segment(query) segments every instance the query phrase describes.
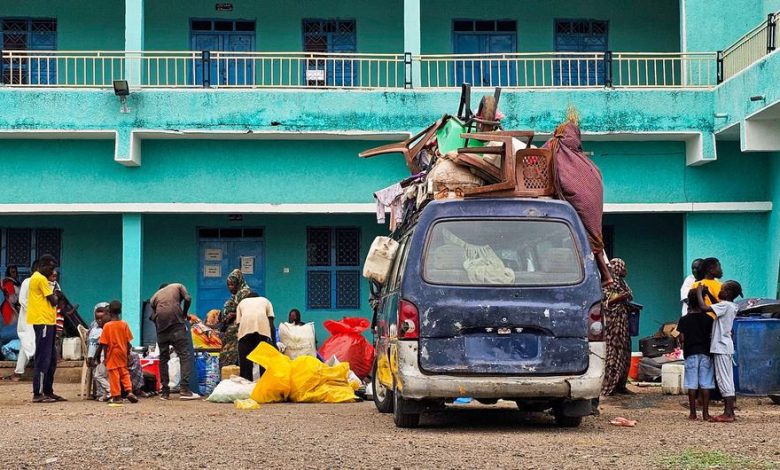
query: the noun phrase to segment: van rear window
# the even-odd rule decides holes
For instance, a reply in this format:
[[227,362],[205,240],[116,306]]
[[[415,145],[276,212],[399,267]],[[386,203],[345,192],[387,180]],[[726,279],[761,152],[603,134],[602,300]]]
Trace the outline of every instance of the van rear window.
[[442,221],[435,224],[430,231],[423,261],[423,276],[426,281],[432,284],[481,286],[485,285],[536,286],[568,285],[581,282],[583,278],[582,263],[570,228],[566,223],[554,221],[469,219],[471,220]]

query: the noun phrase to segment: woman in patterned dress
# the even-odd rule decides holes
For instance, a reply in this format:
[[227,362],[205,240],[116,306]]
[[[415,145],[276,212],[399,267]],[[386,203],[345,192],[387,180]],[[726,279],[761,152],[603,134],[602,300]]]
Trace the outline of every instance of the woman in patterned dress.
[[604,286],[603,291],[602,311],[605,323],[606,359],[605,377],[602,386],[602,395],[612,395],[616,393],[628,393],[626,386],[630,364],[631,352],[629,329],[629,302],[633,299],[631,290],[625,282],[625,278],[627,274],[626,265],[622,259],[615,258],[610,261],[609,268],[613,277],[613,281]]
[[223,347],[220,356],[220,367],[238,364],[237,336],[238,326],[235,322],[237,306],[250,292],[250,287],[246,282],[240,269],[235,269],[227,276],[227,287],[232,296],[225,303],[220,316],[220,323],[222,324],[223,336]]

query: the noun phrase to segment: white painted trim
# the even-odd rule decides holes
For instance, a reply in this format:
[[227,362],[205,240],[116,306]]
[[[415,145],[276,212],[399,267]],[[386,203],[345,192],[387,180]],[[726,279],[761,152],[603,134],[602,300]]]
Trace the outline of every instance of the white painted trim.
[[[772,108],[780,103],[780,98],[775,100],[750,113],[745,116],[744,120],[748,120],[752,119],[756,120],[759,119],[759,115],[770,110]],[[769,119],[775,119],[773,118],[766,118]]]
[[[232,213],[247,214],[374,214],[376,210],[375,203],[312,203],[308,204],[220,203],[60,203],[56,204],[0,204],[0,215],[35,214],[108,214],[131,213],[158,214],[228,214]],[[604,213],[713,213],[742,213],[769,212],[774,208],[771,201],[758,201],[754,202],[697,202],[675,203],[604,203]]]
[[131,132],[141,139],[148,140],[158,139],[221,140],[348,140],[371,141],[400,140],[407,139],[412,135],[408,132],[347,130],[343,131],[336,130],[332,131],[282,131],[247,129],[219,130],[190,129],[172,130],[142,129],[135,129]]
[[0,129],[0,139],[44,139],[67,140],[113,140],[116,136],[116,130],[81,130],[59,129]]

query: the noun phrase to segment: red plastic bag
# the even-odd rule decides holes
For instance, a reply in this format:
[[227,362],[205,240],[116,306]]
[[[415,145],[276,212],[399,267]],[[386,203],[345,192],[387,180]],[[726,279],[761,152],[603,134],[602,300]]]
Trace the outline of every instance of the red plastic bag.
[[354,373],[362,379],[371,373],[374,355],[374,348],[361,334],[370,327],[370,322],[364,318],[355,318],[345,317],[341,321],[329,320],[324,321],[324,327],[333,335],[323,343],[319,350],[320,356],[327,361],[334,355],[340,362],[347,362]]

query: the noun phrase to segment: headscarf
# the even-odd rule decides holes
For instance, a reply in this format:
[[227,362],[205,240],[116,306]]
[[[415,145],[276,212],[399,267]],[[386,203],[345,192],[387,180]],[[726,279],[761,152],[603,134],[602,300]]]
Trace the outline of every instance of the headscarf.
[[622,259],[618,258],[614,258],[610,261],[610,265],[613,273],[616,277],[623,278],[627,275],[626,263]]
[[628,292],[630,301],[632,292],[625,280],[627,273],[626,263],[621,258],[614,258],[610,261],[609,268],[613,278],[613,281],[603,288],[605,301],[606,301],[606,308],[611,309],[617,308],[620,304],[624,304],[625,301],[613,304],[611,300]]
[[93,316],[95,315],[98,309],[108,310],[109,304],[108,302],[100,302],[96,304],[93,309]]
[[237,287],[236,293],[231,295],[231,297],[225,302],[222,313],[222,322],[228,314],[236,312],[238,304],[250,293],[250,287],[246,282],[240,269],[235,269],[228,275],[227,280]]

